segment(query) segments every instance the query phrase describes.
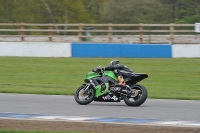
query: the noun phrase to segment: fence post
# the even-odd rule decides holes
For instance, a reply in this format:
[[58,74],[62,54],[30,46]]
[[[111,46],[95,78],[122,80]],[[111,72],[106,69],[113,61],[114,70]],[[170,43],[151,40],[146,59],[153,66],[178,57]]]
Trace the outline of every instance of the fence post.
[[143,43],[143,27],[141,22],[139,25],[139,31],[140,29],[139,36],[139,43]]
[[51,23],[50,24],[48,28],[49,30],[49,41],[52,41],[52,37],[53,33],[52,31],[53,27]]
[[109,38],[108,42],[112,42],[112,30],[111,32],[112,28],[113,30],[112,23],[109,23],[108,30],[109,30],[108,35],[108,40]]
[[170,30],[170,39],[171,45],[173,43],[174,39],[174,31],[173,33],[174,29],[174,25],[175,24],[171,23]]
[[21,37],[21,41],[24,41],[24,23],[21,23],[20,26],[20,31],[21,29],[20,33]]
[[83,40],[82,34],[83,36],[82,32],[83,28],[82,23],[79,23],[79,25],[78,30],[79,30],[78,34],[79,38],[79,42],[82,42]]

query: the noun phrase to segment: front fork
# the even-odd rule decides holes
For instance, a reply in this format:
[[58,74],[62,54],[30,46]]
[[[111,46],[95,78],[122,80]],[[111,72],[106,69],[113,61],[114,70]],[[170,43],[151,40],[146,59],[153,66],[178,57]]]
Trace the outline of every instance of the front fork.
[[88,90],[91,84],[92,83],[87,83],[85,87],[82,89],[84,90],[83,94],[88,94]]

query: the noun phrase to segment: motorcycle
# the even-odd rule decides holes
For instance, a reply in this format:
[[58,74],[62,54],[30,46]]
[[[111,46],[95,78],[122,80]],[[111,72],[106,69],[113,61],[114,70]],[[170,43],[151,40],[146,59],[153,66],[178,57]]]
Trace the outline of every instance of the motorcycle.
[[[143,104],[146,100],[148,95],[147,89],[142,85],[137,83],[144,79],[148,77],[148,75],[144,73],[134,73],[130,76],[128,77],[124,77],[124,80],[126,84],[123,88],[118,85],[119,84],[118,79],[114,71],[100,71],[102,72],[95,71],[98,69],[92,71],[87,74],[84,80],[85,83],[78,88],[75,93],[74,96],[76,102],[81,105],[86,105],[92,102],[92,101],[109,102],[119,102],[123,99],[127,106],[139,106]],[[96,89],[92,79],[97,77],[104,77],[109,80],[108,81],[108,87],[103,91],[99,88]]]

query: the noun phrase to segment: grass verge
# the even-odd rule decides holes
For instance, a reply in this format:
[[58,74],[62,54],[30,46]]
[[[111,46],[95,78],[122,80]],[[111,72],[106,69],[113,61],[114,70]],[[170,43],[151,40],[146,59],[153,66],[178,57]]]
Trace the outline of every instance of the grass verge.
[[0,57],[0,93],[18,93],[41,94],[73,95],[75,91],[83,82],[85,75],[94,68],[98,66],[107,66],[110,61],[114,59],[118,59],[121,63],[126,65],[137,73],[147,73],[150,77],[140,82],[142,84],[146,87],[149,93],[149,98],[177,99],[181,99],[200,100],[200,58],[194,58],[190,59],[182,58],[167,59],[163,58],[151,58],[147,59],[143,58],[80,58],[42,58],[20,57]]

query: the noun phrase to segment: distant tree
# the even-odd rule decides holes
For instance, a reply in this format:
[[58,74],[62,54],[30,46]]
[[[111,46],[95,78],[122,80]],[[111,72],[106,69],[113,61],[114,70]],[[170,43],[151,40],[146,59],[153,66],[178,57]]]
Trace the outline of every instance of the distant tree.
[[174,22],[179,23],[191,23],[200,22],[200,1],[194,0],[176,0],[176,11],[175,16],[176,14],[176,21]]
[[103,10],[101,12],[101,22],[106,23],[169,23],[171,18],[170,13],[169,4],[165,4],[165,5],[160,2],[156,0],[122,0],[124,1],[118,0],[113,0],[109,3],[105,3]]
[[22,23],[20,22],[29,23],[171,23],[173,18],[173,13],[175,17],[175,23],[191,23],[200,22],[200,0],[0,0],[0,23]]

